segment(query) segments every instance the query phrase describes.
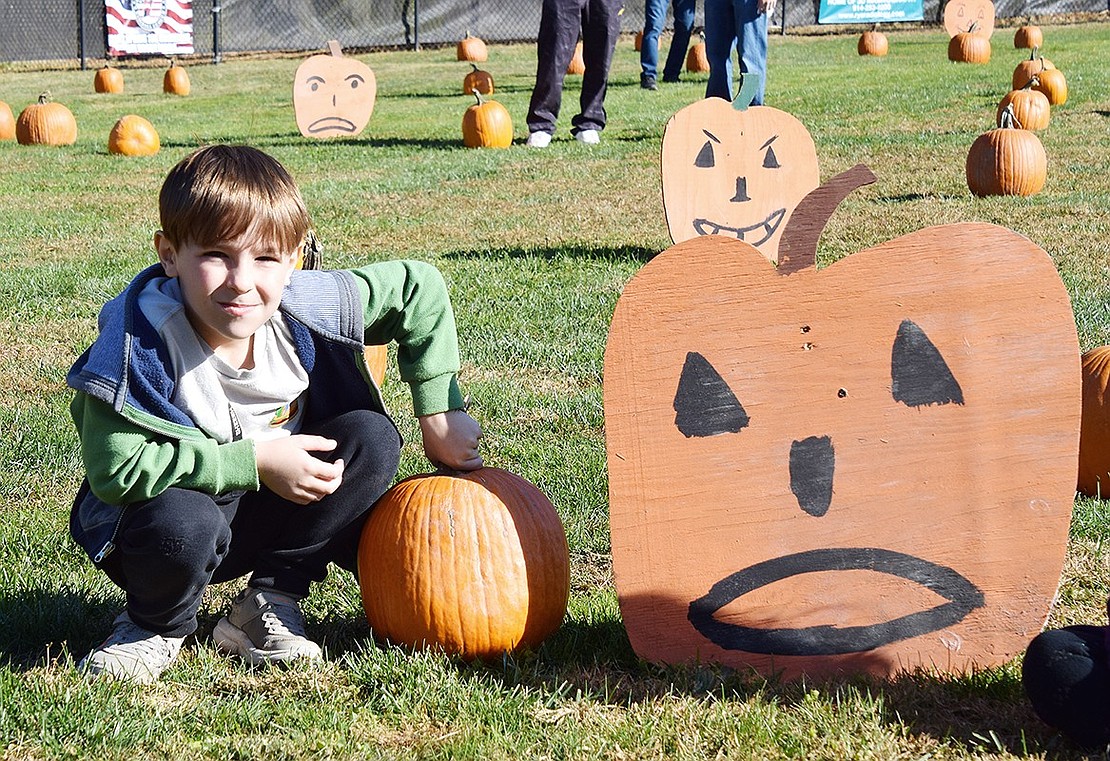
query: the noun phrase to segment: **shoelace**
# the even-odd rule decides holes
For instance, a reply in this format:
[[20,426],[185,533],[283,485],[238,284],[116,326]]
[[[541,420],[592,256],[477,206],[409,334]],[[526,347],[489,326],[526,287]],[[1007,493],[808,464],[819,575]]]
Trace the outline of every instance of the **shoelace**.
[[305,637],[304,621],[299,609],[293,605],[283,605],[268,600],[265,608],[261,613],[260,618],[268,635],[273,636],[286,636]]
[[118,648],[126,648],[126,654],[148,655],[167,658],[172,655],[173,649],[169,641],[161,636],[150,636],[146,631],[134,624],[126,624],[125,626],[115,631],[103,649],[112,653]]

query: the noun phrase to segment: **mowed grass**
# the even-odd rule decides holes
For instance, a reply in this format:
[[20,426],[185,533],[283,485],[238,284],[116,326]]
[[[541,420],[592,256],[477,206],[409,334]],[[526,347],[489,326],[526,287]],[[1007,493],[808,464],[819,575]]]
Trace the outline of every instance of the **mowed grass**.
[[[622,286],[669,242],[660,193],[660,143],[668,116],[704,94],[704,76],[689,76],[652,94],[639,89],[637,56],[628,37],[618,47],[607,100],[610,121],[599,147],[580,146],[568,136],[580,85],[569,77],[557,139],[543,152],[522,147],[536,55],[531,45],[494,46],[486,67],[515,123],[516,145],[503,151],[463,149],[459,123],[471,99],[459,92],[467,67],[449,49],[360,55],[377,73],[379,94],[371,124],[358,139],[315,142],[297,133],[290,98],[297,58],[191,66],[192,96],[163,96],[159,68],[125,68],[126,92],[117,96],[94,95],[91,72],[0,72],[0,97],[17,112],[45,90],[72,109],[80,126],[77,144],[63,149],[0,144],[0,540],[0,730],[5,758],[719,758],[1074,758],[1082,754],[1035,719],[1023,696],[1018,662],[961,676],[910,673],[890,681],[780,682],[708,666],[666,667],[640,662],[627,643],[611,578],[601,382],[607,327]],[[205,601],[198,640],[156,686],[145,688],[81,680],[71,665],[105,634],[124,600],[67,539],[68,508],[82,471],[68,411],[64,372],[94,336],[97,310],[151,259],[157,192],[166,171],[195,146],[216,141],[246,142],[275,154],[300,181],[331,267],[402,257],[434,261],[450,282],[463,350],[463,380],[486,432],[485,460],[528,477],[550,496],[566,526],[573,560],[570,612],[563,628],[539,649],[484,664],[374,645],[353,579],[336,573],[305,603],[311,634],[325,644],[330,658],[324,668],[252,671],[218,656],[207,637],[237,585],[212,588]],[[1051,255],[1072,297],[1082,349],[1110,342],[1107,293],[1110,259],[1110,109],[1104,59],[1110,23],[1045,27],[1045,52],[1067,76],[1071,95],[1040,136],[1050,160],[1046,187],[1035,197],[976,199],[966,189],[963,162],[974,137],[988,129],[1022,52],[1011,48],[1012,29],[997,30],[990,65],[957,65],[946,61],[947,36],[939,28],[890,32],[891,53],[881,60],[857,57],[854,34],[771,37],[768,103],[798,116],[815,138],[823,179],[862,162],[874,169],[879,181],[850,195],[832,218],[818,248],[821,264],[929,225],[980,220],[1004,225],[1031,238]],[[1050,624],[1101,623],[1110,573],[1101,545],[1108,534],[1104,503],[1081,498],[1076,505],[1068,562]],[[163,148],[155,157],[131,160],[107,154],[108,130],[125,113],[143,114],[160,130]],[[406,393],[393,373],[386,389],[407,436],[401,476],[426,470]]]

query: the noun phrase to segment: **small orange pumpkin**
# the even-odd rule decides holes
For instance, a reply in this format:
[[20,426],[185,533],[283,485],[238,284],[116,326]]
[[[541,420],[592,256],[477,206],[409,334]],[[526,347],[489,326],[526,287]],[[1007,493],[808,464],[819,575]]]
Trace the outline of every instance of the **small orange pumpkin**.
[[185,68],[177,64],[176,59],[171,59],[170,67],[166,71],[163,78],[163,92],[167,94],[172,94],[182,96],[186,96],[190,94],[191,90],[191,84],[189,76]]
[[857,44],[857,50],[859,55],[883,56],[887,55],[889,48],[889,43],[887,37],[881,32],[877,30],[870,30],[862,33]]
[[16,136],[16,124],[14,115],[10,107],[6,102],[0,101],[0,141],[13,140]]
[[102,68],[97,71],[94,77],[94,91],[97,93],[118,94],[124,92],[124,79],[121,71],[117,68],[113,67],[106,63]]
[[77,128],[75,117],[69,109],[61,103],[51,102],[48,93],[41,93],[37,103],[27,106],[20,114],[16,122],[16,138],[21,145],[33,145],[37,144],[57,146],[73,144],[76,140]]
[[1016,30],[1014,38],[1014,48],[1035,48],[1040,47],[1043,43],[1043,34],[1039,27],[1032,25],[1023,25]]
[[1014,116],[1021,128],[1029,130],[1038,130],[1046,128],[1049,124],[1051,111],[1048,99],[1044,94],[1035,88],[1039,81],[1035,76],[1025,87],[1010,91],[1000,102],[996,115],[996,120],[1000,121],[1006,108],[1012,105]]
[[1068,88],[1066,79],[1062,71],[1056,68],[1044,70],[1037,75],[1038,83],[1034,88],[1045,94],[1050,104],[1054,106],[1066,104],[1068,94]]
[[1029,58],[1021,62],[1016,66],[1012,76],[1012,89],[1019,89],[1025,86],[1034,75],[1040,74],[1043,70],[1056,68],[1053,63],[1039,54],[1039,48],[1034,47],[1031,51]]
[[1045,183],[1047,168],[1047,157],[1043,146],[1038,137],[1031,131],[1018,128],[1014,118],[1014,111],[1012,103],[1002,113],[997,128],[980,135],[971,146],[966,162],[966,175],[969,188],[975,196],[1012,195],[1028,196],[1039,192]]
[[158,133],[152,124],[146,119],[134,114],[121,117],[113,127],[109,135],[108,144],[108,149],[110,153],[128,156],[147,156],[156,154],[160,148],[160,141]]
[[566,72],[569,75],[583,75],[585,71],[585,67],[583,51],[583,43],[580,39],[576,45],[570,62]]
[[466,74],[463,81],[463,94],[470,94],[476,91],[484,95],[489,95],[494,93],[494,81],[492,75],[487,71],[480,69],[477,65],[472,63],[472,71]]
[[488,57],[488,49],[486,43],[481,39],[477,37],[471,36],[468,29],[463,39],[458,42],[456,48],[457,60],[461,61],[480,62],[486,61]]
[[952,37],[966,30],[973,24],[979,34],[988,38],[992,36],[994,29],[996,14],[993,0],[948,0],[944,7],[943,16],[943,24],[947,33]]
[[569,592],[569,556],[565,530],[550,500],[530,482],[505,470],[489,467],[466,473],[417,475],[399,482],[378,500],[365,524],[359,544],[358,575],[364,609],[376,638],[415,648],[432,647],[468,658],[491,658],[519,648],[536,646],[558,629],[565,615]]
[[980,64],[989,64],[991,53],[990,38],[978,32],[978,26],[973,22],[969,27],[967,31],[958,33],[950,39],[948,49],[948,57],[950,61]]
[[703,33],[700,40],[688,49],[686,60],[686,71],[693,73],[707,73],[710,69],[706,51],[705,38]]
[[1110,498],[1110,396],[1107,392],[1110,384],[1110,346],[1100,346],[1085,352],[1081,359],[1082,395],[1082,412],[1079,447],[1078,492],[1101,499]]
[[463,140],[466,147],[477,148],[491,147],[498,148],[508,147],[512,144],[513,130],[511,118],[504,106],[496,101],[483,99],[479,92],[474,92],[477,103],[468,107],[463,116],[462,125]]

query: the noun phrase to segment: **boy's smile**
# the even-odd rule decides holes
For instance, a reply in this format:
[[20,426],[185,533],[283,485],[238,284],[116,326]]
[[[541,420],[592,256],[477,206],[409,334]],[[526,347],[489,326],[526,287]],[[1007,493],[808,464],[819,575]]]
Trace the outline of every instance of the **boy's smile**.
[[175,248],[161,232],[155,234],[155,247],[167,275],[178,278],[187,315],[193,327],[217,355],[235,367],[248,368],[253,366],[252,341],[254,334],[276,312],[295,263],[294,253],[282,251],[249,230],[235,239],[202,247],[188,240]]

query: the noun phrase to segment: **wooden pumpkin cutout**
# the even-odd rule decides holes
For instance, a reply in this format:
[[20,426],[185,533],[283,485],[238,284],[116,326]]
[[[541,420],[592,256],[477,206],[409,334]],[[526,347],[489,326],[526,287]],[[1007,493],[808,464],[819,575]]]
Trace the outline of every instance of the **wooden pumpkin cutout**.
[[1001,664],[1022,651],[1045,622],[1064,561],[1075,481],[1079,423],[1079,352],[1068,295],[1047,253],[1009,229],[981,223],[932,226],[815,269],[815,245],[830,208],[870,174],[858,167],[820,187],[795,210],[781,245],[777,269],[749,244],[713,235],[684,241],[652,259],[626,286],[614,313],[604,359],[604,399],[613,567],[623,621],[636,654],[652,662],[714,663],[786,678],[860,672],[883,676],[919,667],[955,672]]
[[376,78],[370,67],[356,59],[343,56],[339,43],[331,39],[328,43],[329,53],[314,55],[302,62],[296,72],[293,90],[294,107],[298,128],[303,136],[317,138],[355,136],[361,133],[371,117],[376,97]]
[[976,25],[976,33],[989,39],[993,33],[995,25],[995,8],[992,0],[949,0],[943,11],[943,24],[950,38],[968,31],[972,24]]
[[770,261],[777,261],[778,241],[792,210],[820,181],[815,143],[804,125],[792,115],[769,106],[747,106],[758,84],[757,76],[747,75],[733,105],[721,98],[704,98],[678,111],[666,124],[662,145],[662,194],[669,233],[675,243],[705,235],[715,235],[742,240],[756,246]]

